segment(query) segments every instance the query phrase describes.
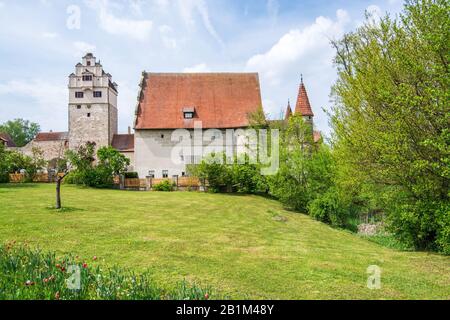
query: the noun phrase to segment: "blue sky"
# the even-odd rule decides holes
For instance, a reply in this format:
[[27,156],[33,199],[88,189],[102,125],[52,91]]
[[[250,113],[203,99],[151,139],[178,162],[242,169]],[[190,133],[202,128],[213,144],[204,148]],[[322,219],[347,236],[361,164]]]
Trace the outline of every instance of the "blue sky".
[[332,64],[333,52],[328,39],[339,38],[344,33],[355,29],[363,20],[365,9],[379,15],[388,12],[396,15],[402,8],[402,0],[361,0],[357,1],[287,0],[73,0],[0,0],[0,123],[15,118],[24,118],[40,123],[43,130],[67,130],[68,77],[85,52],[93,52],[119,85],[119,130],[123,133],[132,122],[140,76],[143,70],[155,72],[259,72],[264,110],[273,118],[279,117],[284,110],[289,99],[295,104],[300,77],[302,73],[316,117],[316,126],[325,133],[329,133],[328,120],[321,108],[330,109],[329,92],[337,74]]

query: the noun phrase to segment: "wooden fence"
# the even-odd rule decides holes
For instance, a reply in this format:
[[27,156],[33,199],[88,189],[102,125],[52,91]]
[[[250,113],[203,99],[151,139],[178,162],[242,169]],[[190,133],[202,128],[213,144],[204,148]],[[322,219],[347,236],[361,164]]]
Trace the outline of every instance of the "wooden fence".
[[195,190],[199,189],[201,185],[200,180],[196,177],[174,177],[172,178],[154,178],[138,179],[136,178],[124,179],[123,188],[128,189],[152,190],[154,186],[163,182],[168,181],[173,184],[176,189],[191,189]]
[[[56,175],[50,175],[46,173],[44,174],[37,174],[33,177],[32,181],[38,183],[44,183],[55,182],[57,176],[62,176],[65,174],[63,173],[59,173]],[[25,174],[21,173],[16,173],[12,174],[9,174],[9,181],[12,183],[19,183],[23,182],[27,179],[26,178]]]

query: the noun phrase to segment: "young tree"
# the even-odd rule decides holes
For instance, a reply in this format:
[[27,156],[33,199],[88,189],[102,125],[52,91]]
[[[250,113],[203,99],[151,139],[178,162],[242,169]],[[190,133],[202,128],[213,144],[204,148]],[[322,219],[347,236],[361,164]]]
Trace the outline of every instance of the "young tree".
[[437,248],[450,253],[450,202],[449,198],[450,176],[450,104],[449,69],[450,47],[450,2],[446,0],[411,0],[406,2],[404,13],[397,20],[386,16],[377,22],[369,16],[366,23],[355,32],[345,35],[342,40],[334,42],[337,53],[335,61],[340,76],[333,90],[335,105],[332,120],[335,136],[334,142],[337,152],[339,166],[360,179],[356,183],[369,185],[381,191],[377,196],[384,201],[384,208],[388,214],[391,228],[400,238],[420,248]]
[[16,119],[11,121],[11,120],[4,123],[0,125],[0,132],[4,132],[9,134],[17,147],[21,147],[26,145],[29,142],[34,139],[36,135],[40,132],[40,128],[39,124],[31,122],[27,120],[20,119]]

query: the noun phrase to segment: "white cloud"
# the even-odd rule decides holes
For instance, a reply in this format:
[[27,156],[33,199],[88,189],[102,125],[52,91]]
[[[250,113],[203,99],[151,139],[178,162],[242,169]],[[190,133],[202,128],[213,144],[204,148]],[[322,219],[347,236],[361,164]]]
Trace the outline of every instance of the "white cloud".
[[201,63],[191,67],[184,68],[183,71],[185,73],[197,73],[206,72],[210,72],[210,70],[206,64],[205,63]]
[[[107,0],[100,1],[86,0],[85,2],[87,6],[98,11],[99,15],[99,27],[110,34],[117,35],[126,36],[140,41],[144,41],[149,39],[153,26],[153,21],[149,20],[139,20],[123,18],[119,18],[112,14],[110,11],[112,7],[120,8],[118,3],[111,3]],[[140,3],[135,1],[130,3],[133,11],[133,3],[134,5],[134,10],[141,10]]]
[[264,53],[255,55],[247,61],[246,69],[250,71],[257,71],[261,72],[262,76],[271,83],[276,84],[280,82],[281,78],[285,72],[290,71],[295,63],[308,56],[312,58],[316,62],[321,63],[324,61],[330,61],[333,53],[329,43],[331,39],[341,36],[344,32],[344,27],[350,20],[346,11],[342,10],[337,10],[336,19],[334,22],[332,19],[321,16],[317,18],[313,24],[309,25],[302,29],[295,29],[290,31],[281,37],[277,43],[268,51]]
[[158,28],[160,33],[161,38],[165,47],[168,48],[174,49],[177,48],[178,44],[177,39],[172,36],[173,32],[173,30],[170,26],[166,25],[163,25]]
[[96,46],[85,42],[79,41],[77,41],[73,43],[74,52],[73,53],[74,57],[77,57],[84,56],[86,53],[95,51],[96,47]]
[[148,40],[153,26],[153,22],[149,20],[140,20],[124,19],[118,18],[111,14],[106,11],[106,9],[101,9],[99,17],[100,19],[100,27],[107,32],[114,35],[123,35],[128,36],[137,40],[143,41]]
[[178,7],[180,14],[184,21],[188,25],[195,25],[195,20],[193,17],[193,13],[196,12],[201,16],[203,24],[205,28],[212,37],[222,46],[225,46],[221,38],[212,24],[207,4],[206,4],[205,0],[178,0]]
[[376,22],[380,20],[382,16],[382,11],[380,7],[376,5],[371,5],[367,7],[366,11],[371,15],[372,19]]
[[11,112],[10,118],[21,116],[40,123],[45,128],[56,128],[60,130],[65,130],[67,125],[67,106],[68,98],[67,87],[58,83],[50,83],[40,79],[34,79],[29,81],[21,80],[12,80],[6,83],[0,85],[0,95],[27,98],[33,100],[32,108],[25,108],[20,111],[16,109],[12,110],[5,110],[5,113]]

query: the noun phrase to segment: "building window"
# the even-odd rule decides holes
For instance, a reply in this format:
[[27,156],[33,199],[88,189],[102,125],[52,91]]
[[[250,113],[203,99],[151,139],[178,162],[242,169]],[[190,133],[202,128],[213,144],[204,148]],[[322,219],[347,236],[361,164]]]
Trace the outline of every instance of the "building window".
[[83,81],[92,81],[92,75],[83,75],[82,77]]
[[89,61],[87,61],[87,66],[91,66],[91,62]]
[[75,98],[83,98],[84,97],[84,93],[82,92],[75,92]]
[[164,134],[161,134],[161,139],[164,139]]
[[182,172],[182,177],[185,177],[186,175],[186,173],[184,172]]
[[155,178],[155,170],[149,170],[148,175],[149,178]]
[[194,113],[192,112],[184,112],[184,118],[187,119],[192,119],[194,117]]
[[87,113],[87,117],[91,117],[91,113]]
[[77,105],[77,109],[81,109],[81,105]]
[[168,178],[168,174],[169,176],[168,171],[169,170],[163,170],[162,173],[162,177],[164,178]]
[[95,98],[99,98],[102,97],[102,92],[100,91],[94,91],[93,95],[94,95]]

